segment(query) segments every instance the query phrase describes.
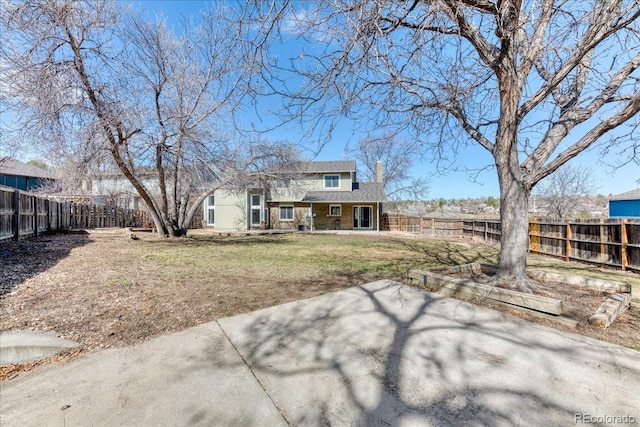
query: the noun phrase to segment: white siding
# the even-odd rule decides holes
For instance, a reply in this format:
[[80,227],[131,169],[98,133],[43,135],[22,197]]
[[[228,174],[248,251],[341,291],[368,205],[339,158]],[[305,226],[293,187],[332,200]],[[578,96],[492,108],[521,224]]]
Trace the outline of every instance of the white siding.
[[[272,189],[271,194],[270,201],[277,202],[290,202],[301,201],[305,194],[312,191],[351,191],[352,187],[351,172],[344,172],[342,173],[329,173],[309,174],[302,178],[290,183],[288,188],[284,188]],[[324,175],[340,175],[340,187],[336,189],[324,189]]]
[[223,231],[247,230],[247,210],[246,193],[244,190],[240,192],[219,190],[214,193],[215,197],[215,229]]

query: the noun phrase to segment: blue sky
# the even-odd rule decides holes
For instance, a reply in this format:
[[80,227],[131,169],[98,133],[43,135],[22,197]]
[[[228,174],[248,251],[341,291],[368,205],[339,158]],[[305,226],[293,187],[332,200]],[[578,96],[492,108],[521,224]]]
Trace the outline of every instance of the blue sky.
[[[428,198],[455,198],[499,196],[497,177],[493,168],[477,174],[461,171],[451,171],[444,175],[436,174],[433,163],[428,159],[417,159],[411,170],[415,176],[429,176],[431,183]],[[606,165],[616,164],[620,159],[614,153],[602,159],[598,150],[592,150],[581,154],[569,163],[575,165],[582,165],[590,167],[599,186],[598,192],[605,195],[617,194],[637,188],[640,184],[640,167],[632,163],[618,169]],[[203,1],[168,1],[146,0],[133,2],[133,6],[152,13],[161,12],[170,22],[197,12],[209,2]],[[331,141],[314,158],[318,160],[334,160],[347,158],[345,149],[357,143],[359,136],[354,130],[358,125],[344,121],[336,129]],[[458,153],[456,158],[460,168],[474,169],[478,170],[492,164],[492,156],[475,143]],[[304,130],[284,129],[269,136],[274,139],[282,139],[292,135],[304,135]],[[311,147],[315,147],[316,141],[310,140],[302,141],[298,139],[291,142],[301,142]],[[316,154],[312,148],[307,154]]]
[[[428,176],[432,182],[428,198],[457,198],[491,196],[499,196],[497,176],[492,168],[479,173],[461,171],[451,171],[444,175],[437,174],[431,160],[427,159],[418,159],[412,168],[412,174],[420,176]],[[590,167],[598,184],[598,192],[605,195],[616,194],[631,190],[640,186],[640,167],[634,163],[621,167],[611,167],[623,159],[614,153],[602,158],[598,150],[594,149],[582,153],[569,162],[573,165],[581,165]],[[327,160],[342,159],[346,157],[345,149],[357,143],[359,136],[352,130],[358,126],[344,121],[336,130],[333,138],[316,156],[316,160]],[[161,12],[170,20],[186,15],[197,13],[199,9],[206,5],[208,1],[168,1],[146,0],[133,2],[134,6],[152,12]],[[492,164],[492,156],[475,143],[458,153],[456,158],[460,169],[479,170]],[[292,134],[290,130],[276,133],[272,137],[278,139]],[[315,141],[304,141],[311,147],[315,147]],[[304,129],[296,134],[304,135]]]

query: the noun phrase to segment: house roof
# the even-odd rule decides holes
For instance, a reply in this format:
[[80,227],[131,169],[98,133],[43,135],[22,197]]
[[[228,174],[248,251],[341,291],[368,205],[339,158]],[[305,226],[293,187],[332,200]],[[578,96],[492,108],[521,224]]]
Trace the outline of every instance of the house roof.
[[57,177],[50,172],[44,169],[10,158],[3,161],[0,165],[0,175],[10,175],[34,178],[50,179],[54,179]]
[[633,190],[610,197],[609,200],[640,200],[640,188],[636,188],[638,189]]
[[349,172],[356,172],[356,162],[353,160],[343,160],[341,161],[318,161],[302,162],[299,167],[299,173],[326,173]]
[[307,192],[301,202],[346,202],[350,203],[369,202],[382,202],[386,201],[383,185],[380,183],[363,183],[359,183],[359,188],[355,189],[352,191],[315,191]]

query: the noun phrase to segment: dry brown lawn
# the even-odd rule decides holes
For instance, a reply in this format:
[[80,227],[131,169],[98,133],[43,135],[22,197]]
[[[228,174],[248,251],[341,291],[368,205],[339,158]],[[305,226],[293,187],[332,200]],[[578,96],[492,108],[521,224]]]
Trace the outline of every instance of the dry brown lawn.
[[[8,241],[0,242],[0,331],[27,329],[56,332],[62,337],[82,343],[80,349],[63,356],[30,363],[1,367],[0,377],[6,377],[39,364],[60,360],[103,348],[123,346],[220,318],[314,296],[383,278],[403,281],[406,268],[425,268],[474,262],[496,262],[496,247],[461,240],[449,241],[393,236],[358,235],[296,234],[227,237],[210,235],[203,230],[183,239],[163,239],[149,233],[136,233],[140,240],[128,240],[122,230],[97,230],[86,233],[60,234],[17,242]],[[604,333],[582,321],[574,331],[640,350],[640,319],[637,308],[626,313]],[[559,271],[607,277],[640,283],[637,275],[609,272],[574,263],[565,263],[547,258],[533,257],[531,263]]]

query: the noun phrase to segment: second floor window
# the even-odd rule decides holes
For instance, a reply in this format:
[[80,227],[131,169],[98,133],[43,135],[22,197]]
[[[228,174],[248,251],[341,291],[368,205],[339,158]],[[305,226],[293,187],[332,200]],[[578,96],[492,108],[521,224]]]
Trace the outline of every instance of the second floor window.
[[324,188],[327,189],[339,189],[340,187],[340,175],[335,174],[337,175],[324,175]]

